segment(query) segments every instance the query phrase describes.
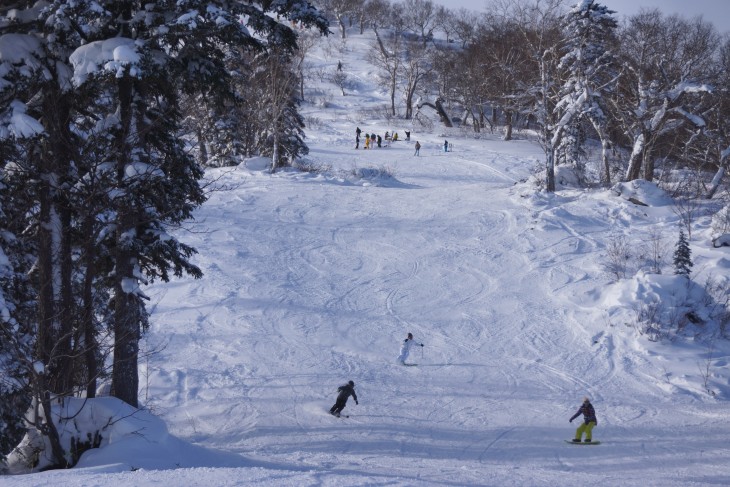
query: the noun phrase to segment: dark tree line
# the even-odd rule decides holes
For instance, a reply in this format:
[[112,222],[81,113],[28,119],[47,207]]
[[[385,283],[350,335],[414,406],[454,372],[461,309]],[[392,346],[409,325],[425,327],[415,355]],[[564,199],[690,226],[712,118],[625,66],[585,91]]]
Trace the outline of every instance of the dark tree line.
[[[48,438],[56,466],[68,466],[71,456],[62,448],[50,413],[51,402],[67,396],[94,397],[100,380],[110,381],[112,396],[138,407],[139,339],[149,323],[143,284],[185,274],[200,278],[201,272],[189,259],[196,251],[170,235],[169,230],[183,223],[204,200],[201,164],[192,155],[191,147],[203,147],[218,163],[246,148],[247,140],[237,136],[233,123],[250,124],[270,130],[250,149],[274,155],[274,162],[305,151],[301,123],[289,85],[281,87],[277,104],[251,105],[272,92],[250,94],[247,80],[262,76],[272,61],[286,67],[297,46],[297,34],[290,23],[327,32],[328,22],[305,0],[283,2],[206,0],[166,1],[57,0],[48,2],[15,1],[0,8],[0,457],[15,445],[24,429],[33,428]],[[247,118],[221,117],[228,106],[247,113]],[[257,86],[278,84],[270,79]]]

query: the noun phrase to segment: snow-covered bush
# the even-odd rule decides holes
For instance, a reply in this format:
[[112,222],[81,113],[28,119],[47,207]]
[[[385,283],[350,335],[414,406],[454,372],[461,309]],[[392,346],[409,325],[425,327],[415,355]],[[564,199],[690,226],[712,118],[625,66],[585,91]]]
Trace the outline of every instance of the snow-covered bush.
[[[61,401],[54,401],[52,418],[58,430],[61,445],[70,466],[83,464],[84,455],[114,455],[115,449],[117,458],[127,457],[118,453],[128,450],[137,450],[137,455],[143,458],[146,449],[148,456],[156,448],[163,448],[169,436],[164,422],[145,411],[137,409],[115,398],[107,397],[87,400],[80,398],[65,398]],[[43,470],[54,466],[50,441],[36,429],[29,429],[22,441],[8,456],[7,461],[9,471],[16,474]]]
[[722,298],[723,290],[727,292],[728,280],[710,280],[703,286],[698,284],[682,275],[662,275],[645,273],[641,271],[634,276],[611,285],[605,292],[605,301],[609,313],[613,318],[635,328],[639,334],[652,341],[659,341],[665,339],[673,340],[679,337],[700,334],[711,336],[723,333],[729,317],[727,297]]

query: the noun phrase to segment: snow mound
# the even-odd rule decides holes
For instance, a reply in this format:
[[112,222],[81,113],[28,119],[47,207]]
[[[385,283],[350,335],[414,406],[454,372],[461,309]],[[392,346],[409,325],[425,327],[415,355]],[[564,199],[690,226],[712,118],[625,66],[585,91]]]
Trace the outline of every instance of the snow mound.
[[[62,404],[53,404],[53,414],[63,449],[73,456],[81,454],[79,458],[66,458],[72,463],[78,460],[75,466],[81,468],[112,466],[114,471],[127,471],[141,469],[171,469],[185,467],[227,467],[242,466],[243,458],[237,455],[209,450],[185,442],[169,434],[165,422],[145,410],[137,409],[115,398],[106,397],[86,400],[81,398],[65,398]],[[51,466],[50,457],[51,449],[47,437],[39,435],[35,430],[30,430],[21,443],[8,457],[8,465],[12,473],[24,473],[46,469]]]
[[266,171],[270,170],[271,166],[271,159],[267,157],[254,157],[244,160],[243,166],[247,169],[253,171]]
[[655,183],[644,180],[634,180],[632,181],[619,183],[613,186],[612,191],[617,195],[635,204],[641,204],[652,207],[657,207],[672,206],[672,201],[671,197],[667,195],[665,191],[659,188]]

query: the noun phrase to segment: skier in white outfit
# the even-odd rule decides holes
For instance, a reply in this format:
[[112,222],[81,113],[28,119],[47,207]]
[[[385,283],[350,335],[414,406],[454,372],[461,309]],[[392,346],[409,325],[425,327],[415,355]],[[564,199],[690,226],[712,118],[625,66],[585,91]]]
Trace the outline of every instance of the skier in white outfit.
[[[400,353],[397,360],[401,365],[405,365],[405,362],[409,355],[411,345],[414,343],[413,337],[412,333],[408,333],[407,338],[403,342],[401,346]],[[423,343],[415,343],[423,347]]]

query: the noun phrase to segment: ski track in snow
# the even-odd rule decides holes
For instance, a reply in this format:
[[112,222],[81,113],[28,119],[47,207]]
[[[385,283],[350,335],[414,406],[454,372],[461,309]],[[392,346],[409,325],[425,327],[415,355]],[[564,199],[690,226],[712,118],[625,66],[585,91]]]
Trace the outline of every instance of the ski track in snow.
[[[641,462],[677,463],[681,472],[692,462],[712,462],[699,454],[688,456],[666,435],[651,430],[677,426],[662,419],[667,408],[646,385],[645,363],[614,340],[611,329],[595,333],[581,321],[596,315],[581,316],[563,306],[563,299],[593,284],[585,265],[600,247],[593,235],[576,229],[584,217],[547,209],[531,213],[510,187],[530,169],[518,159],[490,151],[483,160],[475,154],[430,156],[399,162],[395,177],[404,185],[385,187],[340,184],[334,180],[284,172],[277,175],[242,171],[238,190],[214,196],[199,220],[213,232],[191,235],[209,251],[198,259],[206,274],[202,280],[187,282],[161,295],[156,323],[176,322],[172,329],[190,338],[187,356],[202,369],[226,379],[216,386],[215,408],[189,388],[176,384],[171,389],[186,391],[164,412],[173,432],[206,445],[236,451],[250,458],[319,469],[354,469],[401,480],[396,483],[422,482],[447,485],[563,485],[567,474],[582,481],[607,480],[623,485],[640,485],[628,480]],[[561,440],[572,437],[574,426],[566,422],[584,394],[594,398],[601,423],[595,434],[604,442],[599,453],[562,449]],[[335,421],[325,412],[334,400],[337,384],[354,379],[361,403],[348,402],[349,418]],[[411,360],[420,365],[406,368],[394,364],[398,344],[408,330],[427,346],[412,348]],[[179,303],[198,309],[199,323],[184,323]],[[216,368],[195,354],[212,349],[221,359]],[[165,350],[156,362],[158,385],[166,374]],[[697,418],[692,426],[711,430],[712,419]],[[216,428],[211,415],[236,415]],[[627,401],[626,387],[637,393],[636,401]],[[176,411],[192,409],[194,420]],[[691,403],[680,406],[693,418]],[[426,482],[417,471],[428,471]]]

